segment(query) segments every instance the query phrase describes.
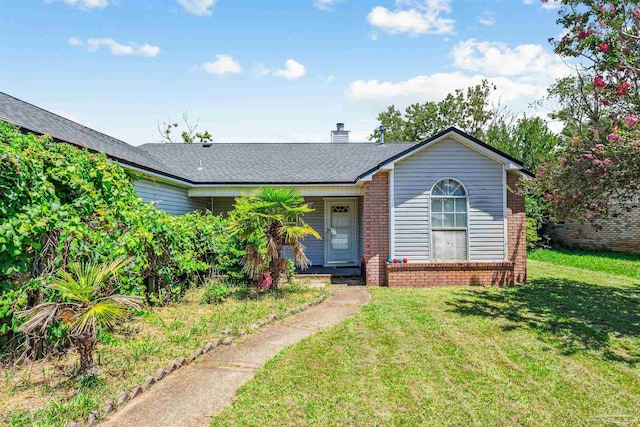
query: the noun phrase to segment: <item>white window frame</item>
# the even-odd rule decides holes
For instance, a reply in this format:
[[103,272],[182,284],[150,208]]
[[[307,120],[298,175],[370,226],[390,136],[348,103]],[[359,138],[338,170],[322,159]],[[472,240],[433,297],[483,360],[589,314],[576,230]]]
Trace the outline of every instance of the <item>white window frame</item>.
[[[449,262],[453,263],[458,262],[469,262],[470,258],[470,213],[469,204],[470,196],[468,191],[463,182],[456,178],[448,177],[444,177],[437,180],[431,188],[429,195],[429,242],[430,246],[429,251],[429,257],[432,262]],[[436,260],[434,256],[435,250],[433,234],[434,229],[432,220],[433,216],[432,205],[432,201],[434,198],[445,199],[466,199],[466,228],[454,227],[443,227],[445,228],[436,227],[434,231],[466,231],[466,258],[463,260]],[[434,196],[433,191],[436,186],[446,180],[454,181],[459,184],[465,192],[465,196]]]

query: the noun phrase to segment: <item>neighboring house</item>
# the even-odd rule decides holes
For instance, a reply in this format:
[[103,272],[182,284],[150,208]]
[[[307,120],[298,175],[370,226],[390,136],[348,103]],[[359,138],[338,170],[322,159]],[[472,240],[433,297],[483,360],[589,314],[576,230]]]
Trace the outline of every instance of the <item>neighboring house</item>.
[[582,223],[578,221],[567,221],[560,223],[549,224],[546,228],[546,232],[550,235],[554,242],[566,247],[576,248],[601,249],[616,251],[640,253],[640,216],[640,208],[637,203],[629,203],[629,211],[624,210],[618,216],[597,221],[598,228],[592,227],[590,223]]
[[[368,285],[427,286],[453,284],[508,284],[523,281],[526,276],[525,214],[523,197],[511,191],[521,179],[530,177],[520,162],[455,128],[451,128],[421,143],[348,143],[348,133],[341,125],[332,133],[332,143],[224,143],[202,144],[146,144],[134,147],[7,95],[0,93],[0,118],[33,132],[52,135],[55,139],[105,153],[128,169],[139,172],[143,178],[134,184],[140,197],[171,213],[180,214],[199,209],[207,209],[223,215],[233,208],[234,198],[259,186],[297,187],[315,211],[304,218],[324,239],[307,238],[304,242],[313,265],[331,268],[362,267]],[[406,259],[407,263],[387,263],[388,259]]]

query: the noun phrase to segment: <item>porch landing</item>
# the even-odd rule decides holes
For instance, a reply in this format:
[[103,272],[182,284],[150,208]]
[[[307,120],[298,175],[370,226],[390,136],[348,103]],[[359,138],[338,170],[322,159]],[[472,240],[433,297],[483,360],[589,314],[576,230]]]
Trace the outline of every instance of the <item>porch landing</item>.
[[361,275],[361,271],[359,267],[331,267],[317,266],[313,266],[305,270],[296,270],[296,276],[314,276],[319,275],[335,277],[344,277],[359,276]]
[[330,279],[331,284],[362,285],[364,283],[361,276],[361,269],[358,267],[333,267],[313,266],[308,269],[303,271],[297,270],[295,276],[296,279],[323,278]]

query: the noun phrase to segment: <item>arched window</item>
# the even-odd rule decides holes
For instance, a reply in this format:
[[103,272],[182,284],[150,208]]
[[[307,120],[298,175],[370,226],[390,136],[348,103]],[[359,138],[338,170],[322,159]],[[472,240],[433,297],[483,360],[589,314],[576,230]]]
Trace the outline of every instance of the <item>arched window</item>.
[[432,238],[431,257],[434,261],[464,261],[468,259],[467,237],[468,229],[468,204],[467,191],[461,182],[453,179],[443,179],[435,184],[431,191],[431,234]]

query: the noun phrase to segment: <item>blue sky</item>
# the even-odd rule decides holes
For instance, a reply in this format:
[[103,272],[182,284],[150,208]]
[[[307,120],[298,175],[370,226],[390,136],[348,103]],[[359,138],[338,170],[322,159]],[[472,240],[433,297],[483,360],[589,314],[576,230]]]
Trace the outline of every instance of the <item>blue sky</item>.
[[0,29],[0,90],[136,145],[157,141],[157,123],[171,117],[174,122],[186,110],[192,120],[199,119],[201,129],[209,129],[216,141],[325,141],[336,122],[343,121],[352,132],[352,140],[364,140],[376,125],[375,116],[391,103],[403,108],[407,103],[441,99],[447,92],[477,83],[483,76],[498,84],[501,103],[521,112],[555,79],[569,70],[552,52],[546,40],[559,34],[553,0],[543,6],[538,0],[261,0],[0,0],[4,24]]

